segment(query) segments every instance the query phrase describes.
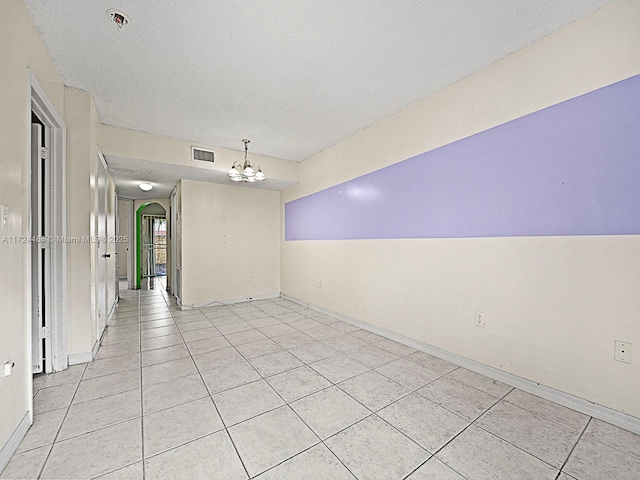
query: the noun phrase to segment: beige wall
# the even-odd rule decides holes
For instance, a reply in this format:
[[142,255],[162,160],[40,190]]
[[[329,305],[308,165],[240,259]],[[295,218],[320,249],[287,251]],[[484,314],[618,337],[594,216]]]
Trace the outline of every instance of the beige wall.
[[[123,237],[129,237],[131,233],[129,230],[129,211],[132,209],[133,201],[125,199],[118,199],[118,236]],[[117,271],[119,279],[126,279],[128,274],[127,267],[128,243],[119,243],[118,250],[118,264]]]
[[[630,365],[612,360],[615,338],[640,346],[640,292],[640,236],[592,237],[564,237],[281,242],[283,292],[298,298],[551,387],[636,416],[640,416],[640,371],[637,359]],[[640,73],[640,1],[619,2],[510,56],[309,159],[301,164],[301,183],[282,192],[282,203],[315,192],[538,110]],[[485,311],[487,327],[474,326],[474,311]]]
[[182,302],[185,306],[276,294],[280,293],[280,263],[279,246],[280,224],[280,192],[181,180],[181,230]]
[[[65,92],[65,118],[67,125],[67,235],[73,237],[83,237],[90,236],[95,239],[98,233],[97,217],[98,194],[96,184],[99,139],[101,126],[94,100],[88,92],[66,87]],[[67,244],[67,315],[66,319],[68,356],[84,355],[92,351],[99,339],[97,330],[98,308],[98,246],[96,241],[91,242],[71,243]],[[107,305],[111,309],[115,301],[115,244],[108,241],[106,252],[111,255],[107,261],[105,276]],[[107,170],[106,186],[107,194],[106,206],[107,222],[107,237],[115,237],[115,208],[116,196],[115,183]]]
[[[94,212],[95,178],[97,152],[96,147],[95,128],[92,124],[92,111],[95,107],[90,95],[86,92],[70,88],[65,88],[65,119],[67,126],[67,235],[71,237],[96,236]],[[88,242],[67,244],[67,349],[69,356],[91,352],[97,338],[96,308],[94,295],[95,283],[92,273],[96,252],[93,244]]]
[[10,213],[8,225],[0,230],[0,364],[11,361],[16,363],[11,377],[0,376],[0,450],[3,447],[29,409],[29,393],[30,361],[27,357],[27,311],[26,306],[29,277],[26,273],[26,261],[30,245],[1,243],[1,237],[27,235],[29,231],[26,194],[27,164],[27,148],[30,119],[27,85],[27,68],[31,69],[61,117],[65,114],[63,83],[25,7],[22,2],[4,1],[0,23],[0,106],[0,204],[8,206]]

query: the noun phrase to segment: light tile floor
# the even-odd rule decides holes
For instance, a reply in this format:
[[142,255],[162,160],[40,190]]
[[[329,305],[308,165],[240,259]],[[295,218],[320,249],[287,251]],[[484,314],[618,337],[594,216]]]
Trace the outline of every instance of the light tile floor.
[[93,363],[34,379],[35,403],[34,424],[0,478],[203,479],[433,479],[446,480],[517,479],[606,480],[640,479],[640,436],[510,387],[431,356],[280,298],[180,312],[159,283],[156,290],[125,291]]

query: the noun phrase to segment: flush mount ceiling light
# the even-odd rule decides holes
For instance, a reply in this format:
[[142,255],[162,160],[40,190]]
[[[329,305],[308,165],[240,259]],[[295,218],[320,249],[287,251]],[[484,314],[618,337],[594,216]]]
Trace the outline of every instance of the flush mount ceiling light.
[[130,19],[124,12],[114,9],[107,10],[107,15],[116,25],[119,31],[125,26],[130,23]]
[[248,144],[251,141],[247,139],[243,139],[245,150],[244,165],[237,161],[236,160],[226,175],[234,182],[249,182],[251,183],[260,181],[264,181],[266,177],[258,165],[252,166],[247,158],[248,150]]
[[145,193],[151,190],[152,190],[153,186],[151,183],[145,182],[143,182],[139,184],[139,188],[145,192]]

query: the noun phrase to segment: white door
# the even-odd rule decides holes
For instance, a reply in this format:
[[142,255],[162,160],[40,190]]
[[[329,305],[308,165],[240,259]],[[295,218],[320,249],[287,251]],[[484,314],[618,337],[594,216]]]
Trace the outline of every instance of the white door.
[[51,230],[51,180],[50,175],[51,169],[49,153],[50,129],[39,123],[33,123],[31,130],[31,241],[32,329],[32,373],[52,372],[52,358],[49,323],[51,315]]
[[[112,184],[107,186],[105,193],[105,221],[106,227],[105,258],[106,292],[106,300],[105,319],[108,324],[116,304],[118,295],[117,259],[116,254],[117,243],[115,241],[117,234],[117,194]],[[102,162],[103,168],[102,173],[106,174],[106,162],[101,152],[98,153],[99,157]]]
[[120,251],[120,238],[119,231],[120,233],[119,216],[119,203],[116,196],[114,200],[114,207],[115,211],[113,217],[113,237],[117,239],[114,246],[114,250],[115,258],[113,259],[113,263],[115,283],[115,294],[113,300],[113,306],[119,299],[119,291],[120,287],[119,282],[119,273],[118,269],[119,263],[119,257],[122,253]]
[[107,184],[106,169],[99,155],[97,158],[97,177],[96,181],[97,191],[97,228],[96,232],[97,236],[97,297],[98,306],[97,339],[101,338],[106,326],[106,321],[108,313],[107,302],[108,295],[107,291],[108,287],[106,280],[107,262],[110,256],[108,249],[107,238],[107,215],[106,206]]

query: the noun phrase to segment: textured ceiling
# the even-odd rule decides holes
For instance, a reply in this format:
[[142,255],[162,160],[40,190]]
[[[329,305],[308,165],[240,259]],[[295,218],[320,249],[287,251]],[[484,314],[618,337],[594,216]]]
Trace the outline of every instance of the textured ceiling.
[[[255,140],[255,153],[296,161],[303,160],[349,136],[611,2],[607,0],[395,0],[206,0],[179,2],[166,0],[88,0],[25,0],[66,85],[93,93],[102,123],[236,149],[242,137]],[[106,15],[108,8],[121,8],[131,19],[131,23],[119,32]]]

